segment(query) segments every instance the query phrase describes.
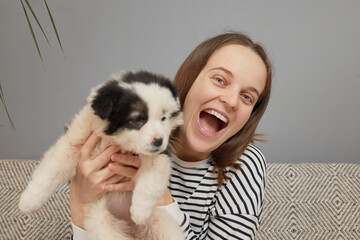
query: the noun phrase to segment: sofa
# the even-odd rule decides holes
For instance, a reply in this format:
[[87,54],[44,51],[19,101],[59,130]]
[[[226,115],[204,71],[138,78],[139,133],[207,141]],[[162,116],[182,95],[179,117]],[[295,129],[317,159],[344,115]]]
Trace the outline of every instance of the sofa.
[[[360,240],[360,164],[318,164],[309,163],[305,164],[268,164],[262,221],[254,240],[285,239],[327,240],[331,239],[346,240],[351,239]],[[1,240],[62,239],[69,239],[72,234],[68,202],[69,184],[62,186],[41,210],[33,214],[23,214],[19,212],[17,205],[19,196],[29,180],[31,173],[40,161],[32,160],[1,159],[0,164],[0,236]]]

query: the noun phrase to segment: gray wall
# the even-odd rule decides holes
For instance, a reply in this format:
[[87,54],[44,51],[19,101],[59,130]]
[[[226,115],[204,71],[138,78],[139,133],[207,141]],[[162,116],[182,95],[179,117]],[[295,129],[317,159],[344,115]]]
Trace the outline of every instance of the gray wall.
[[16,126],[16,132],[12,131],[3,108],[0,104],[0,154],[0,158],[16,158],[39,159],[44,151],[62,134],[64,125],[83,105],[90,88],[105,80],[113,71],[120,69],[145,69],[173,77],[181,63],[194,47],[204,39],[227,30],[235,30],[245,32],[265,46],[274,65],[274,76],[273,93],[270,105],[258,129],[267,135],[268,143],[259,145],[270,163],[333,162],[345,162],[360,163],[360,46],[360,1],[356,0],[260,1],[176,1],[160,0],[156,1],[84,0],[48,0],[59,31],[66,55],[65,61],[57,44],[43,1],[31,1],[51,41],[51,49],[35,27],[44,60],[45,72],[37,54],[20,2],[12,0],[0,0],[0,79],[11,116]]

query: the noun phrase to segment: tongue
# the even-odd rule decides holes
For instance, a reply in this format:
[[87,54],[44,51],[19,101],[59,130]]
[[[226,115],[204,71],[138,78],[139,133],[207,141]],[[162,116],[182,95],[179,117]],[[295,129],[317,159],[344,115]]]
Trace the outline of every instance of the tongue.
[[221,126],[220,120],[218,119],[214,116],[205,112],[201,112],[200,115],[200,123],[203,129],[204,129],[209,132],[216,132],[220,130]]

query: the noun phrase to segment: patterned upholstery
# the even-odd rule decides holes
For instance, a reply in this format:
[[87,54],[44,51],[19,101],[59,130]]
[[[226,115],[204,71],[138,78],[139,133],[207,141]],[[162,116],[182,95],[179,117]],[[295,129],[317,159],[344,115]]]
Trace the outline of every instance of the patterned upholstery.
[[255,238],[257,240],[279,239],[334,240],[360,240],[360,164],[301,164],[297,165],[287,164],[269,164],[265,195],[262,223]]
[[[268,164],[265,196],[262,223],[254,240],[273,239],[315,239],[339,239],[360,239],[360,164]],[[70,216],[68,204],[68,183],[59,189],[46,205],[37,213],[25,215],[20,213],[17,206],[19,196],[29,179],[31,172],[39,161],[25,160],[0,160],[0,240],[13,240],[50,239],[55,240],[69,239],[71,235]]]
[[72,234],[70,218],[70,213],[68,203],[69,188],[68,183],[58,190],[44,207],[39,211],[33,214],[22,214],[17,207],[21,192],[25,189],[27,183],[33,170],[39,161],[25,160],[0,160],[0,240],[41,240],[39,239],[57,240],[69,239]]

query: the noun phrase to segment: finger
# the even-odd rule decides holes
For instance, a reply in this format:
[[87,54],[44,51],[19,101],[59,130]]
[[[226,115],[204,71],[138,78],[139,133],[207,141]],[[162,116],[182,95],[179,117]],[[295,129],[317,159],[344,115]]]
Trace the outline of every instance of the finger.
[[127,177],[119,175],[115,174],[117,175],[114,175],[109,178],[105,181],[105,184],[113,184],[122,182],[126,180],[127,179],[128,179]]
[[110,160],[112,155],[120,150],[120,147],[118,146],[113,145],[108,147],[101,153],[101,154],[94,159],[94,163],[93,164],[94,170],[99,170],[103,168],[107,165]]
[[83,146],[82,145],[81,153],[83,157],[87,157],[91,156],[92,153],[94,149],[99,142],[101,138],[94,132],[91,133],[91,134],[85,142]]
[[98,171],[92,172],[89,176],[89,180],[93,185],[97,185],[100,187],[105,183],[107,179],[109,179],[117,174],[113,172],[106,168],[104,168]]
[[115,162],[119,163],[123,165],[131,166],[137,168],[139,168],[141,164],[141,161],[139,157],[137,156],[130,155],[124,154],[114,154],[111,156],[111,160]]
[[119,191],[133,191],[134,189],[135,183],[133,180],[131,181],[115,184],[105,184],[102,186],[102,190],[110,192]]
[[109,170],[119,175],[125,176],[130,178],[135,176],[137,172],[137,169],[132,167],[117,165],[119,164],[110,163],[108,166]]

